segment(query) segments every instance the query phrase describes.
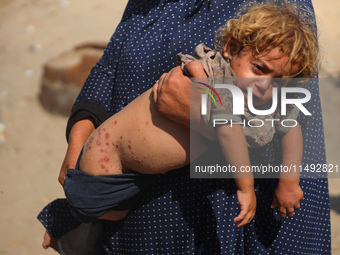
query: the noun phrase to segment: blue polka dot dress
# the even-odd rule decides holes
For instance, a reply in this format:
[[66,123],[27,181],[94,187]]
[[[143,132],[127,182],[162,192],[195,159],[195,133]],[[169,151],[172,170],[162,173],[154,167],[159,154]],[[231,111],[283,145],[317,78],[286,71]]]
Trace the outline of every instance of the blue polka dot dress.
[[[331,254],[330,231],[330,210],[327,178],[301,178],[300,184],[304,192],[304,200],[292,219],[281,220],[276,209],[269,208],[278,179],[256,179],[255,184],[258,204],[256,214],[252,222],[244,227],[236,228],[233,220],[240,210],[237,200],[235,182],[231,179],[190,179],[189,168],[170,171],[145,190],[140,199],[139,204],[124,220],[117,222],[104,221],[102,244],[106,254],[293,254]],[[119,111],[140,94],[152,86],[162,73],[167,72],[176,65],[176,53],[192,54],[199,42],[213,48],[215,31],[229,19],[235,16],[244,1],[240,0],[180,0],[176,1],[154,0],[130,0],[120,23],[112,37],[103,56],[90,74],[76,102],[68,124],[68,131],[76,121],[86,117],[91,118],[97,126],[108,117]],[[313,98],[310,108],[313,115],[309,118],[300,118],[304,139],[304,155],[303,164],[325,163],[325,154],[322,121],[317,81],[309,87]],[[59,237],[80,223],[69,212],[66,200],[56,200],[45,208],[38,217],[52,236]],[[280,164],[279,141],[275,140],[266,147],[250,151],[252,164],[268,163],[273,164]],[[305,6],[312,7],[311,0],[298,0]]]

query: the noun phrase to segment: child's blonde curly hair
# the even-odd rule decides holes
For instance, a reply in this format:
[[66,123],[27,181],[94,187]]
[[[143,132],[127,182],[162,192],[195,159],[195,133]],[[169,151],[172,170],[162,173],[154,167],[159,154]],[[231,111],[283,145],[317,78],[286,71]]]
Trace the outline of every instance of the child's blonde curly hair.
[[305,14],[299,14],[297,7],[285,2],[280,4],[272,2],[264,4],[253,3],[246,8],[246,13],[228,21],[226,25],[222,26],[217,32],[215,38],[215,46],[218,51],[223,51],[224,47],[228,42],[232,38],[238,41],[244,49],[249,49],[253,51],[254,56],[267,52],[279,46],[283,56],[287,56],[289,59],[286,69],[289,63],[293,66],[298,66],[299,73],[293,75],[290,70],[285,70],[286,76],[291,77],[296,77],[307,78],[314,77],[317,73],[317,65],[319,58],[319,46],[315,30],[313,24],[316,20],[311,20],[311,12],[305,9],[303,10]]

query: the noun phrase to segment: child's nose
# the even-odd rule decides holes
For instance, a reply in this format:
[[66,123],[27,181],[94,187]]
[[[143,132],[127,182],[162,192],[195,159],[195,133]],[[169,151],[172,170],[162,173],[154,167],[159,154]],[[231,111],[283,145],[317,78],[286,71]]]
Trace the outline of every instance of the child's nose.
[[270,88],[271,84],[271,82],[272,82],[270,78],[262,78],[257,81],[257,82],[259,90],[263,93],[264,92]]

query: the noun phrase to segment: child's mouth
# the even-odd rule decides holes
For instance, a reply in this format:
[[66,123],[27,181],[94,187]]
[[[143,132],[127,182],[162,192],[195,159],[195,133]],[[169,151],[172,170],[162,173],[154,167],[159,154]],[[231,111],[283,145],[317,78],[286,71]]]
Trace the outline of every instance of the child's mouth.
[[[257,102],[261,101],[262,97],[263,96],[259,93],[261,92],[255,91],[254,92],[254,88],[251,95],[253,104]],[[247,106],[248,102],[248,91],[243,91],[244,96],[245,100],[245,103]]]

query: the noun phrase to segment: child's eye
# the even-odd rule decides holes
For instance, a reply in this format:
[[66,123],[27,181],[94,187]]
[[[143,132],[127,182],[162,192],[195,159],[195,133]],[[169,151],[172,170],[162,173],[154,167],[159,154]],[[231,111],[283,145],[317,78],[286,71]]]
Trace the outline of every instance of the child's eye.
[[260,74],[264,73],[264,68],[261,66],[257,64],[253,64],[254,70],[255,72]]

